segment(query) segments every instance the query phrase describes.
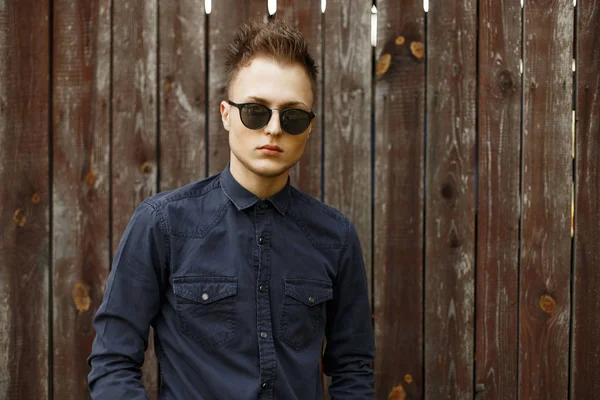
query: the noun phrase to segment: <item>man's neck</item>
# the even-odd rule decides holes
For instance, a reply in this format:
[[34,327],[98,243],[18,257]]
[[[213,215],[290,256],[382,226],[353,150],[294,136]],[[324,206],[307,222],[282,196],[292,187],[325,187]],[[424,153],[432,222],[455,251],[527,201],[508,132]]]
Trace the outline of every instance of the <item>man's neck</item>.
[[266,177],[257,175],[243,166],[240,161],[232,158],[230,164],[230,171],[234,179],[243,187],[261,199],[267,198],[277,193],[284,188],[287,183],[289,172],[287,172],[275,177]]

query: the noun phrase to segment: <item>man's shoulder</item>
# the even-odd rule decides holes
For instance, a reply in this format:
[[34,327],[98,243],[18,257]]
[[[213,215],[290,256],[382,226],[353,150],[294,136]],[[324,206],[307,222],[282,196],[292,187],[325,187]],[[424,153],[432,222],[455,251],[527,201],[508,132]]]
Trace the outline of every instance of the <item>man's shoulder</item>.
[[196,200],[208,195],[216,189],[220,187],[220,177],[221,173],[217,173],[217,174],[192,182],[174,189],[163,191],[153,195],[145,199],[144,202],[156,209],[160,209],[170,204],[177,202],[189,200]]
[[307,228],[310,226],[316,235],[337,238],[336,242],[341,245],[346,239],[348,232],[352,225],[348,217],[344,215],[341,211],[327,204],[295,187],[291,187],[291,196],[290,211],[295,218]]

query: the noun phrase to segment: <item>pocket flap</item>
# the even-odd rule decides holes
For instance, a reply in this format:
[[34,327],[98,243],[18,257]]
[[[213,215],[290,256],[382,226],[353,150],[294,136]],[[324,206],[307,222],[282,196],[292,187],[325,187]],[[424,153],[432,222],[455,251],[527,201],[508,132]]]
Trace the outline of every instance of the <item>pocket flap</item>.
[[237,294],[237,277],[184,277],[182,278],[174,278],[173,283],[173,287],[174,293],[178,296],[202,304],[208,304],[221,299]]
[[314,306],[333,298],[333,288],[331,282],[313,280],[297,279],[284,279],[285,289],[285,294],[299,301],[308,306]]

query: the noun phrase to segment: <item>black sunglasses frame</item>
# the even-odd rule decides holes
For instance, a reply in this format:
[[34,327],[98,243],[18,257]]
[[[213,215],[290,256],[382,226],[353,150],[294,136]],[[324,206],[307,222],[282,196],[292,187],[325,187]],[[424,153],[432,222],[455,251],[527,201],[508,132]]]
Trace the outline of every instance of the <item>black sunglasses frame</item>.
[[[240,119],[242,122],[248,129],[257,130],[264,128],[268,124],[272,117],[273,110],[279,110],[279,115],[280,125],[285,132],[291,135],[299,135],[305,132],[309,125],[312,120],[316,115],[314,112],[295,108],[287,108],[283,109],[277,108],[270,108],[262,104],[253,102],[247,103],[236,103],[227,99],[227,103],[239,109]],[[257,105],[263,107],[268,110],[268,117],[267,122],[263,125],[259,127],[249,127],[246,123],[242,117],[242,111],[244,107],[250,105]],[[307,126],[301,132],[297,133],[291,133],[285,130],[283,126],[284,113],[289,110],[298,111],[304,113],[309,116]]]

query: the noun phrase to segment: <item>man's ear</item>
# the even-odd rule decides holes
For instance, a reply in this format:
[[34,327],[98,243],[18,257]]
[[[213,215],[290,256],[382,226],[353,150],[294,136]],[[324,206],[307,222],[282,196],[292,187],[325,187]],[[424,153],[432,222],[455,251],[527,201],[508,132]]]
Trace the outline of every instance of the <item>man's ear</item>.
[[220,106],[220,110],[222,118],[222,122],[225,130],[229,131],[229,124],[230,108],[231,106],[225,101],[221,101]]

